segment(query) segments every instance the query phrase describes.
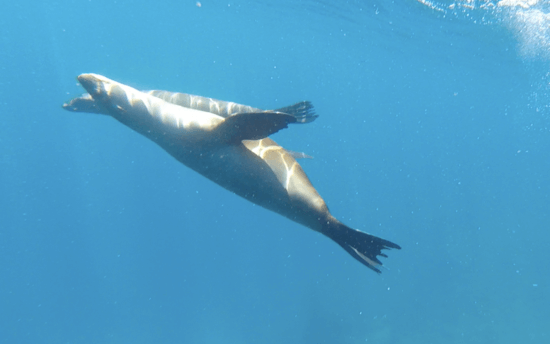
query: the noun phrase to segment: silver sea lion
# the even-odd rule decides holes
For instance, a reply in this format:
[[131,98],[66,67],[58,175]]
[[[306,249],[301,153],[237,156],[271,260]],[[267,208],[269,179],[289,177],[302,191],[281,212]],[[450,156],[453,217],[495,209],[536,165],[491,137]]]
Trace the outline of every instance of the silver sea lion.
[[267,137],[293,123],[308,123],[317,118],[309,101],[271,111],[267,111],[243,105],[192,95],[162,91],[139,91],[130,87],[96,74],[81,74],[77,79],[89,94],[73,99],[62,106],[69,111],[95,113],[108,115],[155,142],[176,159],[219,185],[252,202],[323,234],[336,242],[361,263],[380,274],[378,266],[382,265],[377,256],[387,257],[381,250],[390,248],[401,249],[398,245],[391,242],[346,226],[331,215],[324,201],[314,188],[295,158],[308,156],[286,150]]

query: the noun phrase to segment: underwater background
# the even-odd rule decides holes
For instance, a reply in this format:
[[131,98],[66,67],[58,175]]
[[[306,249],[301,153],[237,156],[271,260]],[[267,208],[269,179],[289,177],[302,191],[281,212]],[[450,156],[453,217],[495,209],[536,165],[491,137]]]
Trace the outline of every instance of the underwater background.
[[[550,339],[550,73],[550,4],[546,1],[309,0],[161,1],[61,1],[4,2],[0,17],[0,343],[548,343]],[[328,238],[241,199],[175,161],[158,146],[107,116],[66,112],[60,105],[84,92],[74,77],[85,72],[101,74],[139,89],[159,89],[191,93],[272,110],[302,100],[312,101],[320,117],[311,124],[293,126],[272,136],[283,147],[315,157],[299,161],[335,217],[350,226],[397,243],[403,249],[388,251],[380,276],[360,264]]]

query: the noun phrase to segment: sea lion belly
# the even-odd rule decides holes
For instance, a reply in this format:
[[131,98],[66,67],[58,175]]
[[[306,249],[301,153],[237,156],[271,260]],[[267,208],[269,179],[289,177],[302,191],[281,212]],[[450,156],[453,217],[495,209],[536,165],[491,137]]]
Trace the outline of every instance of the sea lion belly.
[[[159,145],[179,161],[217,184],[257,205],[278,213],[292,220],[321,232],[322,226],[318,225],[320,219],[325,219],[328,212],[324,202],[306,178],[300,188],[296,188],[298,175],[290,177],[281,184],[281,173],[277,173],[266,160],[260,157],[243,144],[224,146],[202,147],[177,145],[172,142],[163,142]],[[288,178],[285,173],[284,178]]]

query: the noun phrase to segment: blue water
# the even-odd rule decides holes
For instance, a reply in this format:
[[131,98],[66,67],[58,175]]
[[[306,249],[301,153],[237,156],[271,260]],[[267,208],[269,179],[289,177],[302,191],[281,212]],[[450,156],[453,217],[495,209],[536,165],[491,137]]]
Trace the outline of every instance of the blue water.
[[[549,265],[550,191],[550,6],[544,1],[529,8],[493,6],[483,1],[266,1],[191,1],[153,2],[64,0],[55,2],[9,2],[1,6],[0,23],[0,343],[549,343],[550,283]],[[346,224],[400,244],[402,251],[389,251],[382,274],[377,276],[325,237],[233,195],[180,164],[154,144],[106,116],[66,112],[60,105],[84,92],[74,78],[82,72],[98,73],[140,89],[162,89],[197,94],[268,109],[310,99],[320,116],[314,123],[293,126],[273,136],[283,146],[315,157],[300,162],[334,214]]]

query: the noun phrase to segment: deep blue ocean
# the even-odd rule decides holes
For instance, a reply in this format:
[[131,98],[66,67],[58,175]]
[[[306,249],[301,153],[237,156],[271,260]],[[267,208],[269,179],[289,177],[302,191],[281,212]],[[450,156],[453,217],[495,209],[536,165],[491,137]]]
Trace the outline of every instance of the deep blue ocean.
[[[4,2],[0,16],[0,343],[167,343],[327,343],[331,344],[366,343],[550,343],[550,2],[542,1],[349,0],[345,1],[312,0],[142,1],[60,1]],[[97,73],[140,89],[161,89],[195,94],[270,109],[310,99],[320,117],[314,123],[291,126],[272,137],[285,148],[315,157],[299,161],[335,216],[348,225],[402,245],[402,250],[390,250],[380,276],[363,266],[328,238],[235,196],[176,161],[155,144],[107,116],[69,112],[60,108],[64,102],[85,92],[75,79],[80,73]]]

